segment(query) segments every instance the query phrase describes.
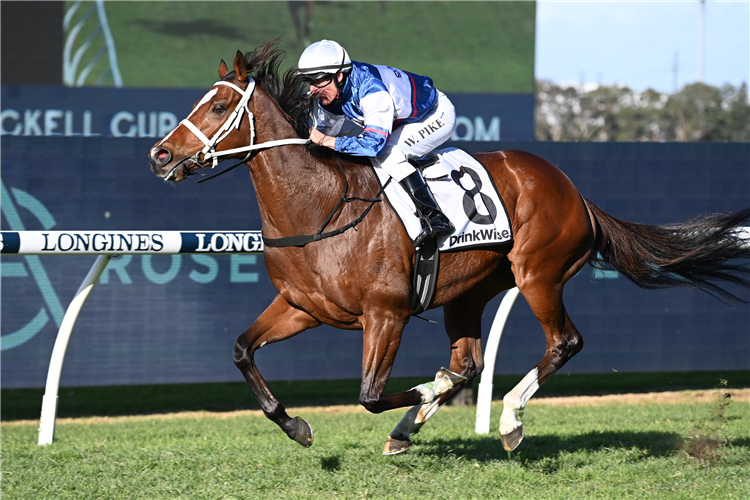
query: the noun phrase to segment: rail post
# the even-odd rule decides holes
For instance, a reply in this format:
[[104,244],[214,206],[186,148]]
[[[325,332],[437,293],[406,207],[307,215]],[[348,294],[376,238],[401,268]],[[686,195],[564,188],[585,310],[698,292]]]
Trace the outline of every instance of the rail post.
[[255,254],[264,253],[261,231],[119,231],[0,231],[0,255],[97,255],[97,259],[86,276],[68,307],[59,328],[50,361],[41,409],[38,445],[48,445],[54,441],[59,386],[64,359],[73,328],[85,302],[113,255],[196,254],[227,254],[238,253]]
[[38,445],[45,445],[52,444],[54,437],[58,398],[58,392],[61,373],[65,355],[72,331],[82,307],[112,256],[108,255],[99,255],[73,298],[66,311],[56,339],[51,357],[42,404],[39,430]]
[[502,334],[513,306],[519,294],[519,289],[515,287],[506,291],[496,314],[491,327],[484,355],[485,365],[481,375],[478,390],[475,430],[476,434],[488,434],[490,430],[493,379],[497,353]]

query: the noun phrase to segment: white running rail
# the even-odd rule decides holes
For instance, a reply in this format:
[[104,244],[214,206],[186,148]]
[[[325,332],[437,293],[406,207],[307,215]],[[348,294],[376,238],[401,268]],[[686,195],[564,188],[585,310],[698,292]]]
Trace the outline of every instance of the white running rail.
[[65,355],[72,331],[85,302],[113,255],[134,254],[198,254],[263,253],[263,243],[260,231],[196,231],[190,232],[165,231],[0,231],[0,255],[99,255],[79,288],[66,311],[56,338],[49,366],[41,410],[38,445],[52,444],[54,438],[60,378]]

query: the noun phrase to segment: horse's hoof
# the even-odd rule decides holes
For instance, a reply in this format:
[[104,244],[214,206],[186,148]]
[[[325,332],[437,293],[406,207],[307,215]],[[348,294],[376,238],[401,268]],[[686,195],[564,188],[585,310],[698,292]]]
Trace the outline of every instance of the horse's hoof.
[[294,435],[290,436],[295,441],[302,445],[303,447],[308,448],[312,446],[314,437],[312,428],[306,420],[299,417],[294,417],[293,421]]
[[513,451],[522,441],[524,436],[523,425],[521,425],[509,433],[505,434],[501,434],[501,438],[503,446],[506,451]]
[[383,451],[382,455],[394,455],[402,453],[408,450],[411,444],[411,440],[401,440],[395,439],[388,435]]

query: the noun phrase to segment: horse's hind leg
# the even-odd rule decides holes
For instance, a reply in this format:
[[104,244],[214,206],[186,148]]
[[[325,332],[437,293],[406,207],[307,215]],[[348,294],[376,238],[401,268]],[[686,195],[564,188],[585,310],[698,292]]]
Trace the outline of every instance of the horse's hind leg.
[[451,350],[450,371],[460,376],[453,389],[429,403],[412,407],[404,416],[388,436],[383,452],[384,456],[405,452],[411,445],[410,435],[419,432],[420,428],[446,403],[483,370],[484,363],[481,347],[481,317],[485,304],[494,293],[482,293],[483,289],[443,306],[447,333],[451,341]]
[[[526,279],[517,279],[518,285],[532,311],[543,327],[546,338],[546,352],[543,358],[503,399],[504,406],[500,422],[500,433],[504,448],[509,451],[515,449],[523,439],[523,426],[520,420],[527,402],[544,382],[583,348],[583,340],[567,313],[562,300],[562,288],[565,280],[550,282],[546,276],[527,276]],[[583,264],[578,262],[574,267],[574,271],[578,271]],[[569,272],[567,278],[572,277],[576,272]]]
[[535,159],[540,174],[527,182],[531,189],[517,199],[513,211],[515,233],[514,246],[508,255],[516,284],[544,331],[546,340],[546,351],[544,357],[504,399],[504,407],[500,422],[500,432],[504,448],[509,451],[516,448],[523,438],[523,428],[520,418],[529,399],[547,379],[583,348],[583,340],[567,313],[562,298],[564,285],[583,268],[593,248],[595,236],[589,213],[580,195],[567,178],[549,164]]
[[271,304],[245,332],[239,336],[234,345],[234,361],[254,393],[266,417],[275,422],[292,439],[306,447],[311,446],[313,441],[312,429],[307,421],[298,417],[292,418],[288,416],[283,405],[275,397],[258,370],[254,360],[254,354],[256,350],[268,344],[289,338],[305,330],[321,324],[305,312],[291,306],[278,294]]

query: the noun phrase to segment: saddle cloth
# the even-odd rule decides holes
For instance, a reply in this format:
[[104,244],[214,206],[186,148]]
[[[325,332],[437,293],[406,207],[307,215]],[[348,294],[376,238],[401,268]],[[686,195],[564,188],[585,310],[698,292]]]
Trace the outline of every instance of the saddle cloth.
[[[489,246],[512,241],[512,234],[506,209],[486,168],[464,151],[453,148],[443,150],[437,150],[430,154],[438,158],[437,163],[423,170],[423,175],[443,212],[447,215],[456,228],[452,234],[442,237],[439,243],[439,251],[448,251]],[[398,182],[392,181],[386,187],[385,192],[387,200],[396,213],[413,242],[422,230],[415,206],[409,195]],[[377,165],[373,167],[381,185],[385,184],[391,177]]]

